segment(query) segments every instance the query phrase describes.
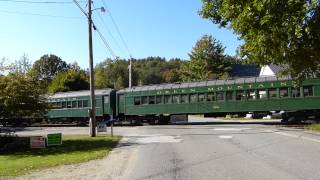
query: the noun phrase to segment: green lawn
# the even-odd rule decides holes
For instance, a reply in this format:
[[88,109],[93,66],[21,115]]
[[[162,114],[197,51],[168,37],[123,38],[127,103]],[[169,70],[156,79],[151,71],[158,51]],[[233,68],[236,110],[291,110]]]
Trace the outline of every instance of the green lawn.
[[0,154],[0,176],[14,176],[21,175],[31,170],[39,169],[44,168],[61,165],[77,163],[91,160],[99,158],[106,156],[109,151],[117,144],[121,137],[117,136],[113,137],[107,136],[100,136],[92,138],[87,136],[63,136],[63,144],[60,146],[50,147],[46,149],[30,149],[20,150],[13,152],[2,154]]
[[308,126],[307,125],[306,129],[314,131],[320,131],[320,124],[312,124]]

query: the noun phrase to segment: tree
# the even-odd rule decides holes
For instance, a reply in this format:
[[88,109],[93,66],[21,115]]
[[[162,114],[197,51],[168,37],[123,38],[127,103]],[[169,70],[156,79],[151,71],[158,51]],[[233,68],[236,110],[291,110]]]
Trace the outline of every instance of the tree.
[[44,97],[41,93],[41,88],[38,81],[35,81],[31,78],[25,75],[15,74],[10,74],[6,76],[0,76],[0,103],[1,107],[0,114],[0,119],[9,119],[32,118],[40,118],[44,116],[46,108],[47,108]]
[[182,80],[185,81],[205,80],[209,79],[226,78],[228,75],[229,70],[230,72],[230,68],[225,61],[225,56],[223,55],[224,51],[224,48],[221,43],[211,36],[205,34],[200,40],[199,39],[189,55],[190,61],[182,66],[180,71]]
[[26,54],[24,54],[20,59],[15,61],[15,62],[10,64],[8,67],[9,73],[13,74],[22,75],[27,75],[31,69],[32,65],[32,64]]
[[87,74],[83,70],[71,69],[66,72],[61,72],[54,77],[51,84],[49,85],[48,89],[49,93],[64,92],[69,91],[88,90],[89,88],[89,82]]
[[244,43],[240,48],[240,56],[252,63],[262,65],[275,64],[279,65],[286,64],[290,67],[283,73],[290,74],[294,77],[302,77],[319,69],[320,59],[320,1],[316,0],[294,1],[290,0],[286,1],[273,0],[263,1],[253,1],[245,0],[241,1],[227,0],[203,0],[203,6],[200,12],[201,16],[210,20],[214,23],[218,24],[222,27],[230,28],[242,38]]
[[49,54],[51,55],[43,55],[40,59],[35,62],[34,63],[32,69],[32,74],[36,79],[44,81],[50,83],[54,76],[61,72],[65,72],[68,71],[69,67],[69,65],[59,57],[55,55]]

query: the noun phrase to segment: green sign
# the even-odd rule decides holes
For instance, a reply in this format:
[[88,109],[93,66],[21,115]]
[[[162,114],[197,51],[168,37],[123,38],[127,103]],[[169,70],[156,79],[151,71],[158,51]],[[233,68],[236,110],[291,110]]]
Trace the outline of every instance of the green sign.
[[62,143],[62,133],[57,133],[55,134],[48,134],[47,137],[47,146],[61,145]]

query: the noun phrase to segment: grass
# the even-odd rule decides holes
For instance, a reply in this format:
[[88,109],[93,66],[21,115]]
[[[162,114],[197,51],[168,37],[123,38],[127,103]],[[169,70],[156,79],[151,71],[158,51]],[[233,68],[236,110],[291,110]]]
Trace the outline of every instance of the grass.
[[310,124],[312,125],[308,125],[306,128],[306,129],[314,131],[320,131],[320,124]]
[[15,176],[24,174],[31,170],[41,169],[55,166],[62,165],[78,163],[100,158],[106,156],[109,151],[117,144],[120,139],[120,136],[109,137],[111,136],[100,136],[93,138],[86,136],[63,136],[63,143],[61,146],[57,146],[49,147],[45,149],[25,149],[3,153],[4,154],[0,154],[0,176]]

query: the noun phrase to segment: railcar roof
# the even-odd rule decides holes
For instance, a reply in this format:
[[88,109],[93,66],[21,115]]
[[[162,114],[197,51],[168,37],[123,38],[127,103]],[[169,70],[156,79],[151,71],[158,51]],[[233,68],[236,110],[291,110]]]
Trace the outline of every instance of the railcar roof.
[[[90,91],[88,90],[84,90],[82,91],[78,91],[62,92],[56,93],[48,97],[51,98],[62,98],[75,97],[84,96],[88,96],[90,95]],[[102,95],[111,94],[109,93],[113,90],[111,89],[99,89],[95,90],[95,95]]]
[[278,78],[274,76],[268,76],[266,77],[258,77],[240,78],[224,80],[210,80],[206,81],[186,82],[180,83],[162,84],[158,84],[142,86],[137,86],[130,88],[123,89],[119,91],[117,92],[119,93],[130,92],[145,91],[156,90],[175,89],[182,88],[203,87],[208,86],[223,85],[240,84],[249,83],[264,82],[268,82],[282,80],[291,80],[291,78],[289,77]]

